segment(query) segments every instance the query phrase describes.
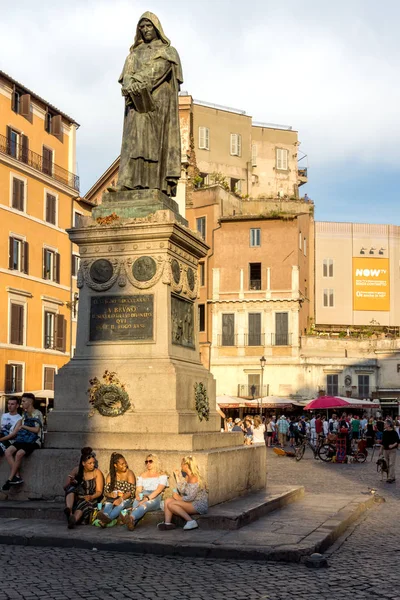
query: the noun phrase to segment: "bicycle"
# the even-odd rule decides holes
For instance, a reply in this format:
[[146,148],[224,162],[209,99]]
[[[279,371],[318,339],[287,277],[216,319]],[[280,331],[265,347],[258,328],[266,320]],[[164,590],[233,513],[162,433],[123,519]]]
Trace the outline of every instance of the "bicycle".
[[336,448],[331,444],[324,442],[322,437],[318,438],[316,445],[313,445],[309,439],[305,436],[299,433],[300,441],[301,441],[300,445],[295,448],[295,457],[297,461],[300,461],[303,457],[307,446],[312,450],[314,458],[317,460],[318,458],[325,462],[331,461],[333,457],[336,453]]

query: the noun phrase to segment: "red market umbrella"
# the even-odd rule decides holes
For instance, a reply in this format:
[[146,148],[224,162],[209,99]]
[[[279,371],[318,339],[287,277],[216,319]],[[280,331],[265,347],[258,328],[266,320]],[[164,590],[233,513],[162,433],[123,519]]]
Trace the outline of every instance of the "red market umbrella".
[[309,402],[304,408],[304,410],[316,410],[320,409],[322,410],[349,406],[350,403],[343,399],[338,397],[330,396],[323,396],[315,399]]

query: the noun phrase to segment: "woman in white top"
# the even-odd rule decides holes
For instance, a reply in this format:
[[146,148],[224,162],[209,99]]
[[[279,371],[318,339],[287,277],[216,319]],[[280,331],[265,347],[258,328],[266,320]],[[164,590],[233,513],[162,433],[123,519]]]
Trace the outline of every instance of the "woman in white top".
[[265,426],[262,422],[260,416],[256,415],[254,419],[253,438],[253,444],[264,444],[265,442],[264,436],[265,430]]
[[147,512],[159,510],[161,506],[162,495],[166,487],[168,487],[168,476],[161,472],[158,457],[154,454],[149,454],[145,459],[146,470],[137,478],[136,487],[136,496],[131,511],[126,514],[123,518],[124,523],[131,532],[138,522]]

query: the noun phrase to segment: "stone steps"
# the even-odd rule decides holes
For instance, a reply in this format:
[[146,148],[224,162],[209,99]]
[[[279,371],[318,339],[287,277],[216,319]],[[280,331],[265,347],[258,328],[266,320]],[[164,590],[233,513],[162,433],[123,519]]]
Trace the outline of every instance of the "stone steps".
[[[252,493],[218,505],[211,507],[206,515],[196,517],[202,529],[207,530],[219,529],[224,530],[235,530],[241,528],[270,513],[302,498],[304,494],[304,488],[300,486],[296,487],[269,486],[266,491]],[[27,519],[38,519],[58,521],[66,521],[63,512],[64,504],[60,502],[50,502],[39,500],[18,501],[11,499],[0,501],[0,518]],[[155,524],[163,521],[164,515],[162,511],[156,511],[146,515],[143,520],[146,524]]]

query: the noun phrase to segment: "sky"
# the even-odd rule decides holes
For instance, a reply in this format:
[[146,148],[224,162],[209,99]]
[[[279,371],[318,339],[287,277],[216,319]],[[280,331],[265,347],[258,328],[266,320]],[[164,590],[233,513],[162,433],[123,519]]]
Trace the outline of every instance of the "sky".
[[299,165],[308,167],[308,183],[300,189],[315,201],[317,220],[400,224],[399,203],[400,78],[400,38],[398,34],[400,2],[393,0],[378,3],[374,0],[284,0],[278,3],[267,0],[203,0],[199,2],[179,0],[43,0],[39,2],[0,0],[2,31],[0,38],[0,68],[80,123],[77,137],[78,173],[81,179],[81,195],[89,189],[119,154],[122,134],[123,102],[117,80],[133,39],[138,19],[146,9],[156,13],[182,60],[185,81],[182,88],[196,99],[242,109],[256,121],[290,125],[299,132],[300,149],[306,156]]

